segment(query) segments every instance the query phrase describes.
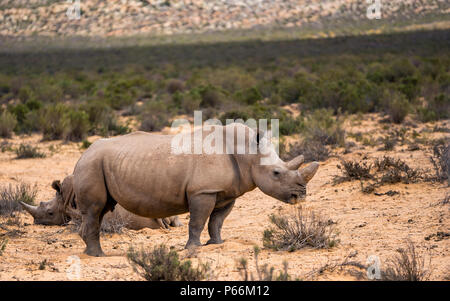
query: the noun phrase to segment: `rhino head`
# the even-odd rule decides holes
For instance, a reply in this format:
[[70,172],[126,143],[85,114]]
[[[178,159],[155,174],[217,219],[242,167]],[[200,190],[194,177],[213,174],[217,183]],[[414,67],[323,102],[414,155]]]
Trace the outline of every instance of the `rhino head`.
[[50,225],[63,225],[70,221],[74,217],[73,215],[77,213],[69,207],[71,207],[68,201],[73,197],[72,188],[72,178],[67,177],[62,184],[57,180],[53,181],[52,188],[56,190],[55,197],[51,200],[47,202],[41,202],[38,206],[34,206],[21,202],[20,203],[25,210],[33,216],[35,224]]
[[[260,190],[266,194],[286,203],[295,204],[305,199],[306,195],[306,185],[313,177],[317,171],[319,166],[319,162],[313,162],[304,168],[300,168],[304,161],[304,156],[300,155],[287,162],[285,162],[279,158],[272,146],[269,146],[269,151],[263,156],[269,164],[253,164],[251,171],[251,175],[254,183]],[[270,145],[269,144],[266,140],[266,145]]]

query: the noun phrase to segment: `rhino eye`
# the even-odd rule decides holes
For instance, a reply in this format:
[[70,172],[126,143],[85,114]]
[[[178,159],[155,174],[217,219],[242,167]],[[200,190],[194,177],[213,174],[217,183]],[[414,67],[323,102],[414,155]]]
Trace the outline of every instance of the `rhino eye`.
[[280,172],[276,170],[274,170],[273,173],[274,176],[279,176],[280,174]]
[[47,211],[48,215],[52,216],[53,214],[53,212],[51,211]]

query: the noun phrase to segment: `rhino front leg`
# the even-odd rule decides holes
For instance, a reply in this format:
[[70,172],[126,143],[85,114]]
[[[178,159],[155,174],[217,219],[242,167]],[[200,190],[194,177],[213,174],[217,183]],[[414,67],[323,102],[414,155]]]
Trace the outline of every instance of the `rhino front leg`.
[[216,200],[216,194],[201,194],[193,197],[188,200],[189,204],[190,219],[189,224],[189,238],[187,243],[185,247],[187,249],[192,247],[201,245],[200,240],[200,236],[203,229],[205,225],[206,221],[211,214],[214,208]]
[[208,225],[208,230],[210,237],[209,242],[208,240],[207,244],[220,244],[224,242],[221,238],[221,231],[223,223],[226,217],[228,216],[232,209],[235,203],[235,199],[225,206],[220,208],[215,208],[211,214]]

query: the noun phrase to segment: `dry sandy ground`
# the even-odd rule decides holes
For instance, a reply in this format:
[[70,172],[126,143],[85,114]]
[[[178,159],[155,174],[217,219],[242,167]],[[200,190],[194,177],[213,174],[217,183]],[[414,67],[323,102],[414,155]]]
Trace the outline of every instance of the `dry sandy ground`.
[[[340,174],[337,156],[321,163],[317,174],[308,185],[308,196],[302,207],[311,209],[336,223],[340,242],[336,247],[323,250],[305,249],[293,252],[261,250],[260,263],[267,263],[279,270],[284,260],[288,261],[290,275],[304,279],[331,280],[346,280],[357,279],[352,268],[321,273],[310,273],[326,264],[342,262],[347,255],[354,254],[353,260],[366,264],[369,255],[378,255],[383,269],[386,262],[408,238],[416,244],[418,252],[431,257],[431,280],[445,280],[450,278],[450,241],[448,236],[440,241],[424,238],[439,231],[450,233],[450,205],[440,203],[450,192],[446,183],[426,183],[389,185],[378,188],[376,192],[399,191],[395,196],[363,194],[357,181],[333,185],[333,177]],[[0,258],[0,280],[68,280],[67,270],[71,262],[69,257],[76,254],[81,260],[81,280],[141,280],[127,262],[126,254],[130,245],[149,248],[162,243],[175,248],[183,257],[188,255],[183,248],[187,238],[188,215],[181,216],[184,226],[167,230],[144,229],[139,231],[125,230],[123,234],[102,235],[101,242],[107,257],[99,258],[90,257],[83,254],[84,244],[77,233],[72,233],[69,227],[34,225],[31,217],[21,212],[21,227],[5,225],[6,218],[1,218],[0,237],[9,235],[9,241],[3,254]],[[292,206],[279,202],[256,189],[238,199],[235,207],[223,226],[224,244],[203,246],[198,249],[196,256],[190,258],[194,262],[208,262],[213,266],[212,280],[242,280],[236,261],[244,256],[248,259],[250,268],[254,273],[253,249],[254,245],[262,246],[262,232],[270,226],[269,215],[273,213],[288,213],[293,211]],[[62,179],[71,172],[82,151],[76,143],[64,144],[60,141],[40,142],[40,136],[15,138],[9,141],[16,145],[24,141],[36,144],[48,154],[47,158],[16,160],[12,152],[0,153],[0,179],[2,185],[13,184],[23,181],[38,186],[37,202],[49,200],[55,193],[50,186],[53,179]],[[343,150],[337,150],[338,154],[348,159],[358,160],[363,157],[376,158],[385,154],[406,160],[412,167],[431,168],[428,149],[422,145],[418,151],[406,151],[407,146],[397,146],[395,151],[385,152],[375,150],[379,147],[364,147],[358,142],[350,153],[343,155]],[[347,132],[362,132],[369,136],[376,137],[387,131],[377,121],[381,117],[374,115],[366,115],[359,119],[355,116],[350,117],[346,127]],[[427,124],[416,128],[423,138],[430,139],[450,135],[431,131],[435,124]],[[15,229],[24,232],[15,236],[6,233]],[[42,270],[38,267],[44,259],[49,263]],[[206,230],[202,235],[202,242],[206,242],[208,235]],[[448,121],[439,126],[449,128]],[[54,153],[48,149],[53,144]],[[99,137],[89,137],[93,141]]]

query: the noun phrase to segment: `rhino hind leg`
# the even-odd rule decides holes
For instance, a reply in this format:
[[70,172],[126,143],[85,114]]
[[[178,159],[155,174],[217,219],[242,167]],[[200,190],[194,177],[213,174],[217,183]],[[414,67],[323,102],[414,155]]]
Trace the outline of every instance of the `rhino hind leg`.
[[103,217],[107,212],[113,210],[116,203],[108,194],[105,187],[93,186],[91,187],[85,187],[78,195],[78,202],[82,216],[82,222],[79,233],[86,245],[85,254],[98,257],[105,256],[100,245],[100,228]]
[[80,229],[80,233],[79,233],[86,245],[86,249],[84,251],[85,254],[92,256],[100,257],[101,256],[105,256],[101,248],[99,237],[100,228],[100,224],[99,217],[94,216],[90,215],[84,215],[82,218],[82,223]]
[[210,237],[210,238],[207,243],[208,244],[220,244],[224,242],[221,238],[221,231],[223,223],[225,219],[229,214],[234,206],[235,200],[233,200],[225,206],[220,208],[215,208],[211,214],[208,225],[208,230]]
[[188,241],[185,247],[187,249],[197,246],[201,246],[200,239],[200,235],[204,228],[206,222],[213,210],[216,202],[216,194],[201,194],[193,197],[188,200],[189,206],[190,217],[189,226],[189,236]]

